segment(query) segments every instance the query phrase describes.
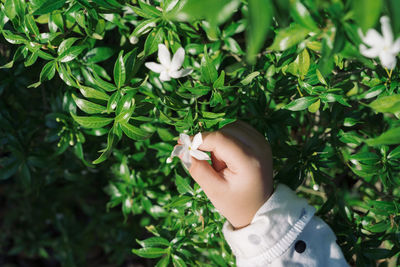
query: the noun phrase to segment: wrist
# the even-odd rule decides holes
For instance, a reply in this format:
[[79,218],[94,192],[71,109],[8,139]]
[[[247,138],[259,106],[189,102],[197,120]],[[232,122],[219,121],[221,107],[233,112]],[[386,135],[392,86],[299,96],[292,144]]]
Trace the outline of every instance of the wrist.
[[239,222],[235,222],[228,220],[231,225],[232,225],[233,229],[234,230],[238,230],[246,227],[250,225],[252,222],[257,212],[268,200],[274,192],[274,188],[272,187],[270,187],[270,188],[265,195],[264,198],[261,198],[261,201],[258,202],[258,205],[254,205],[255,208],[253,213],[251,213],[249,217],[248,215],[243,221]]

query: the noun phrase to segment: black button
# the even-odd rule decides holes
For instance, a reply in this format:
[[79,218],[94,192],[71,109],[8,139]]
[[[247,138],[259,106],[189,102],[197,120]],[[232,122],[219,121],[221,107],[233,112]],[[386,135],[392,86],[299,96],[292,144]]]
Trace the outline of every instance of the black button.
[[295,248],[296,252],[301,253],[303,253],[305,251],[306,247],[306,243],[304,241],[300,240],[295,243]]

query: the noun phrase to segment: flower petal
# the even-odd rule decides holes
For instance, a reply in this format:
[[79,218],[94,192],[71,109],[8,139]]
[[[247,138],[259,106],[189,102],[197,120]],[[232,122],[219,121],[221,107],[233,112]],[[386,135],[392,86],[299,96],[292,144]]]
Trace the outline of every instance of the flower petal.
[[173,56],[172,61],[170,68],[172,70],[178,70],[182,65],[184,60],[185,54],[185,50],[181,47],[180,47]]
[[180,145],[176,145],[171,153],[171,154],[170,158],[177,157],[179,157],[182,152],[184,148],[184,146]]
[[365,45],[361,44],[359,48],[360,49],[360,53],[364,56],[370,58],[374,58],[378,56],[381,50],[375,47],[369,48],[368,49]]
[[170,72],[170,76],[174,78],[180,78],[188,75],[192,73],[193,71],[193,69],[180,69],[182,70],[174,71]]
[[385,45],[390,46],[392,45],[393,41],[393,35],[391,27],[389,18],[386,16],[384,16],[380,18],[382,32]]
[[181,133],[179,137],[180,142],[181,142],[186,146],[188,147],[192,145],[189,135],[185,134],[186,133]]
[[165,81],[170,81],[171,79],[171,78],[167,71],[165,71],[165,70],[161,72],[160,77],[159,77],[162,82]]
[[158,47],[158,58],[160,62],[165,68],[169,68],[171,64],[171,58],[170,53],[166,46],[163,44],[159,44]]
[[181,156],[181,160],[182,162],[184,167],[188,170],[190,169],[192,163],[191,159],[191,155],[190,155],[189,151],[185,151],[182,157]]
[[197,133],[194,137],[192,142],[191,147],[193,150],[197,150],[200,145],[201,145],[203,141],[202,139],[202,135],[200,131],[199,133]]
[[396,65],[396,55],[394,55],[388,52],[381,52],[379,56],[382,66],[390,70],[394,69],[394,68]]
[[190,155],[199,160],[210,160],[210,159],[209,155],[202,151],[198,150],[192,150],[194,149],[190,150]]
[[398,38],[394,43],[392,47],[390,52],[394,54],[398,54],[400,51],[400,38]]
[[368,45],[373,47],[378,46],[383,46],[384,39],[383,38],[375,29],[370,29],[369,31],[368,29],[366,36],[361,36],[363,42]]
[[160,64],[153,62],[146,62],[145,65],[147,68],[154,72],[159,73],[160,73],[166,69]]

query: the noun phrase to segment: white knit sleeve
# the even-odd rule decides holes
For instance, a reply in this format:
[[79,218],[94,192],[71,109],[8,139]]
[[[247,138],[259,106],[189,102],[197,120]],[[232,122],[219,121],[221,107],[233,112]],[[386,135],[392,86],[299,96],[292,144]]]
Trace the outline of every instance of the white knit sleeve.
[[257,212],[250,225],[242,229],[234,230],[232,226],[229,222],[225,223],[223,229],[224,236],[236,257],[237,265],[241,267],[274,266],[348,266],[339,247],[336,243],[336,238],[334,234],[327,224],[317,217],[314,216],[315,208],[307,204],[306,200],[297,196],[291,189],[281,183],[268,200]]

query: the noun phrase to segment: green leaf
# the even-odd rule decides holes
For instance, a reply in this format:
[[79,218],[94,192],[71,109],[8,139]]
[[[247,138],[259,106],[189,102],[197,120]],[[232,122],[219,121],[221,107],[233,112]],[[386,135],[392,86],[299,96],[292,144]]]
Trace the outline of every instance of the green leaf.
[[106,108],[102,106],[91,102],[77,97],[73,94],[72,93],[72,97],[74,101],[79,108],[86,113],[91,114],[96,114],[104,112],[106,109]]
[[184,260],[180,257],[176,255],[172,255],[172,260],[174,267],[187,267],[187,266]]
[[191,187],[187,181],[187,180],[182,177],[178,175],[176,175],[175,178],[175,183],[177,187],[179,193],[182,194],[188,193],[192,195],[194,195],[194,191],[192,187]]
[[386,230],[390,229],[390,221],[386,221],[385,220],[378,222],[379,223],[364,226],[364,230],[365,229],[373,233],[378,233],[388,231]]
[[113,48],[109,47],[95,47],[87,52],[84,57],[84,60],[88,63],[96,63],[104,61],[111,57],[114,53],[115,50]]
[[124,56],[124,60],[126,72],[126,80],[129,81],[133,78],[136,73],[137,69],[137,66],[135,66],[137,53],[137,49],[135,48]]
[[43,3],[38,9],[34,11],[33,15],[41,15],[49,13],[55,10],[59,9],[65,4],[66,0],[48,0],[44,2]]
[[298,64],[299,68],[299,74],[301,79],[305,79],[304,78],[308,72],[310,65],[310,57],[308,52],[307,49],[304,49],[299,55],[299,60]]
[[166,141],[172,141],[174,139],[174,135],[170,133],[167,129],[163,128],[158,128],[157,131],[158,135],[160,136],[161,140]]
[[116,115],[118,115],[124,111],[126,111],[128,110],[135,105],[135,100],[133,96],[133,92],[129,92],[123,96],[122,97],[119,101],[116,110]]
[[36,62],[38,58],[38,54],[36,53],[31,53],[25,61],[24,64],[25,68],[26,67],[33,65]]
[[260,74],[261,73],[257,71],[255,72],[254,72],[246,76],[241,82],[241,84],[246,85],[250,84],[252,80]]
[[94,80],[95,84],[105,91],[109,92],[113,92],[113,91],[117,90],[117,87],[111,83],[105,81],[101,78],[98,75],[94,70],[93,74],[94,76]]
[[353,0],[353,5],[354,19],[364,32],[365,32],[369,29],[374,27],[381,13],[383,2],[382,0]]
[[50,61],[44,66],[40,74],[40,76],[39,81],[35,83],[28,86],[28,88],[36,88],[41,85],[41,83],[47,80],[51,80],[54,77],[56,68],[56,62],[54,61]]
[[354,131],[346,132],[342,131],[344,130],[340,130],[338,135],[340,136],[339,140],[344,143],[348,143],[357,145],[361,144],[362,140],[363,139],[359,136]]
[[380,159],[378,155],[374,153],[370,152],[361,152],[350,156],[349,159],[352,160],[363,162],[369,165],[378,163],[379,159]]
[[395,250],[386,249],[382,248],[375,248],[371,249],[364,249],[363,252],[364,255],[369,258],[376,261],[377,260],[388,258],[392,257],[396,252],[392,252]]
[[11,20],[13,20],[16,16],[17,14],[15,6],[15,0],[6,0],[4,4],[4,11],[7,17]]
[[62,54],[72,46],[79,38],[73,37],[66,39],[62,41],[58,47],[57,52],[60,56]]
[[380,97],[374,101],[369,104],[369,106],[373,109],[378,112],[385,112],[396,113],[400,112],[400,94],[395,94],[397,95],[386,96]]
[[278,34],[275,38],[273,43],[270,49],[278,51],[282,51],[287,49],[297,44],[305,39],[309,32],[309,30],[297,24],[293,24],[288,28],[279,30]]
[[142,1],[139,1],[139,4],[142,10],[147,14],[151,15],[153,17],[160,17],[162,15],[161,11],[157,9],[157,8]]
[[[74,80],[71,75],[71,72],[69,67],[68,64],[57,64],[56,67],[58,66],[58,72],[59,76],[67,85],[72,86],[78,86],[76,82]],[[82,90],[81,91],[82,93]]]
[[151,33],[149,33],[145,42],[144,48],[144,52],[145,56],[148,56],[152,54],[156,51],[158,50],[158,44],[162,43],[162,37],[163,33],[161,28],[157,29],[153,29]]
[[398,0],[388,0],[386,1],[387,9],[388,13],[389,11],[390,16],[393,26],[393,32],[398,34],[400,31],[400,5],[398,4]]
[[29,31],[29,33],[35,35],[33,36],[38,36],[40,33],[35,21],[32,15],[27,14],[24,18],[25,20],[25,24],[27,27]]
[[150,137],[151,135],[151,134],[143,130],[128,123],[120,123],[122,130],[128,137],[134,140],[141,141],[139,140],[144,140]]
[[309,112],[314,113],[318,111],[320,107],[320,99],[318,99],[318,100],[309,106],[308,109]]
[[247,18],[248,20],[248,24],[246,33],[247,49],[247,59],[251,64],[255,63],[257,53],[259,52],[263,45],[266,39],[269,28],[272,20],[273,14],[273,5],[271,0],[248,0],[248,14]]
[[120,96],[120,92],[116,91],[118,92],[113,93],[109,99],[107,105],[107,112],[109,113],[116,109],[117,105],[121,95]]
[[302,4],[300,0],[291,0],[290,11],[292,17],[294,21],[301,25],[314,31],[318,29],[318,28],[306,7]]
[[145,20],[136,26],[135,29],[130,36],[130,38],[135,37],[137,38],[138,37],[148,32],[153,28],[156,27],[156,22],[159,20],[155,18],[153,19]]
[[20,20],[22,22],[25,15],[25,2],[22,0],[12,0],[13,2],[13,6],[15,9],[16,13]]
[[162,248],[158,248],[150,247],[150,248],[132,249],[132,252],[137,255],[141,257],[148,258],[157,258],[162,256],[168,253],[168,249]]
[[400,146],[398,146],[390,152],[387,157],[389,159],[393,158],[395,159],[400,158]]
[[26,163],[22,163],[19,167],[18,169],[17,176],[25,187],[29,187],[31,183],[31,172],[28,165]]
[[[16,34],[15,34],[8,30],[2,30],[2,33],[4,37],[9,43],[14,44],[21,44],[26,43],[29,41],[24,37],[20,35]],[[28,45],[27,47],[29,47]]]
[[209,57],[207,53],[207,51],[205,47],[204,56],[201,61],[201,80],[209,84],[212,84],[218,78],[218,74],[214,64],[213,63]]
[[181,2],[185,5],[175,11],[177,12],[171,12],[170,16],[178,20],[191,21],[205,19],[214,27],[218,24],[224,23],[227,19],[233,15],[241,1],[235,0],[221,0],[217,1],[211,0],[204,0],[200,1],[196,0],[189,0]]
[[1,168],[0,169],[0,181],[3,180],[5,180],[9,178],[17,172],[19,166],[17,165],[20,163],[13,158],[9,158],[11,159],[6,159],[6,160],[1,162],[3,167]]
[[2,66],[0,66],[0,69],[5,69],[12,68],[14,64],[17,60],[23,56],[23,50],[24,50],[23,46],[19,46],[15,52],[13,57],[12,61],[9,62]]
[[124,84],[125,83],[126,75],[125,64],[123,60],[123,54],[124,50],[120,51],[120,52],[116,62],[115,61],[114,70],[114,82],[117,87],[117,88],[121,88]]
[[150,237],[150,238],[140,241],[141,240],[136,240],[138,244],[145,248],[148,247],[164,247],[162,246],[168,247],[170,246],[170,242],[166,239],[162,237]]
[[111,153],[113,145],[114,145],[115,141],[115,136],[112,131],[109,131],[108,134],[107,141],[107,145],[105,149],[101,150],[102,154],[95,160],[91,163],[95,164],[98,164],[106,160]]
[[293,111],[298,111],[303,110],[307,108],[317,100],[319,98],[313,97],[303,97],[295,100],[283,107],[286,109],[292,110]]
[[343,105],[348,107],[352,107],[351,106],[345,99],[344,96],[340,95],[338,95],[331,93],[325,93],[320,95],[320,99],[324,102],[338,102]]
[[382,92],[386,90],[386,88],[384,84],[380,84],[380,85],[375,86],[371,88],[367,91],[362,94],[361,97],[365,99],[370,99],[375,97],[381,94]]
[[57,59],[58,60],[63,63],[65,63],[73,60],[74,59],[86,49],[86,46],[73,46],[62,53]]
[[56,64],[54,61],[50,61],[44,66],[40,74],[40,82],[47,81],[45,80],[50,80],[54,77],[56,68]]
[[212,93],[212,95],[210,101],[210,106],[213,107],[217,106],[219,104],[223,103],[224,101],[222,97],[221,93],[215,90]]
[[82,94],[83,95],[87,98],[91,98],[103,100],[108,101],[108,100],[110,96],[107,94],[101,91],[94,89],[90,87],[79,84],[79,82],[77,82],[78,86],[79,89]]
[[153,18],[155,17],[151,15],[153,14],[149,14],[147,13],[142,9],[136,6],[130,6],[130,7],[137,15],[148,19]]
[[325,79],[321,73],[317,68],[316,71],[317,77],[320,82],[321,83],[327,86],[327,83]]
[[74,120],[83,127],[86,128],[99,128],[103,127],[107,125],[113,121],[113,118],[111,118],[92,116],[88,117],[84,116],[79,116],[75,115],[72,113],[70,113]]
[[[125,107],[124,110],[119,113],[117,109],[116,114],[119,114],[115,117],[115,121],[119,123],[127,123],[130,119],[132,115],[135,108],[134,102],[135,103],[134,99],[133,99],[129,101],[131,103],[127,109]],[[118,110],[118,107],[117,108]]]
[[400,144],[400,127],[396,127],[398,128],[393,128],[387,131],[379,136],[375,138],[366,140],[366,143],[371,146],[384,145]]
[[216,88],[220,88],[224,86],[225,76],[225,72],[222,70],[220,75],[217,80],[215,80],[214,84],[213,82],[213,87]]
[[160,258],[162,259],[158,261],[155,267],[168,267],[168,266],[170,259],[170,255],[168,254],[162,258]]
[[168,204],[164,206],[164,207],[168,209],[176,207],[187,207],[187,203],[190,202],[192,202],[192,196],[182,195],[180,196],[174,197]]
[[394,202],[384,201],[370,200],[369,199],[368,204],[373,213],[380,215],[384,215],[393,214],[399,213],[398,206],[398,204],[393,201]]

